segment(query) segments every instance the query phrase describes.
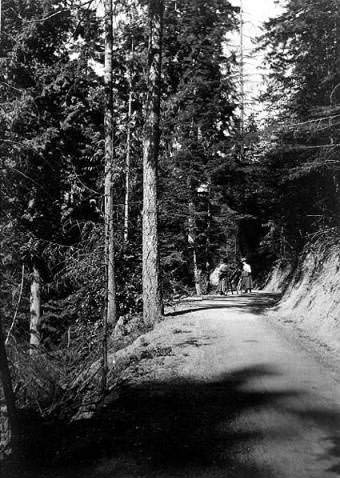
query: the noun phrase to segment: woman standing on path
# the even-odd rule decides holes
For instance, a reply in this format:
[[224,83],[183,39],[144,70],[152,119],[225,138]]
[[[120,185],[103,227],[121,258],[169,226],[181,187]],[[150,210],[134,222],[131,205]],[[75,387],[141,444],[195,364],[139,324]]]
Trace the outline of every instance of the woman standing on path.
[[253,288],[252,281],[252,277],[251,272],[252,274],[251,266],[247,263],[246,258],[242,258],[241,260],[242,264],[241,281],[240,286],[240,290],[244,290],[245,293],[253,291],[252,290],[252,286]]

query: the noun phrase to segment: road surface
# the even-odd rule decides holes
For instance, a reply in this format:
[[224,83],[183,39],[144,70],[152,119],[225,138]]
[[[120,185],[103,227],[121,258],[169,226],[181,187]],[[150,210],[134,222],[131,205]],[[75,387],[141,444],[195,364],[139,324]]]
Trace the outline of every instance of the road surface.
[[121,407],[121,424],[115,419],[108,428],[113,437],[117,432],[121,437],[114,439],[104,458],[84,468],[39,475],[56,477],[121,478],[135,477],[160,478],[332,478],[340,476],[340,387],[336,369],[298,339],[294,331],[277,326],[264,312],[264,306],[272,299],[267,295],[256,294],[248,296],[232,297],[185,304],[166,319],[155,334],[150,336],[161,347],[173,340],[171,354],[161,359],[145,361],[145,375],[141,376],[141,369],[136,368],[137,379],[127,387],[112,415]]

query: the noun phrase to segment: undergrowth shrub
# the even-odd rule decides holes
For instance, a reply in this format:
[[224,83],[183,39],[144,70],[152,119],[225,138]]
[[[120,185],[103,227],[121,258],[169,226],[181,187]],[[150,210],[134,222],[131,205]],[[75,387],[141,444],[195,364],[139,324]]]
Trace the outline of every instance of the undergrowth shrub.
[[9,348],[9,355],[18,407],[29,409],[36,412],[44,418],[52,416],[59,419],[70,419],[79,407],[84,405],[83,397],[85,390],[90,391],[87,398],[95,403],[100,400],[100,378],[98,369],[98,377],[92,376],[91,381],[79,380],[79,377],[86,377],[93,364],[101,359],[101,348],[102,334],[100,328],[94,329],[87,326],[77,330],[77,334],[67,346],[52,352],[42,348],[36,351],[33,355],[29,355],[28,347],[13,343]]

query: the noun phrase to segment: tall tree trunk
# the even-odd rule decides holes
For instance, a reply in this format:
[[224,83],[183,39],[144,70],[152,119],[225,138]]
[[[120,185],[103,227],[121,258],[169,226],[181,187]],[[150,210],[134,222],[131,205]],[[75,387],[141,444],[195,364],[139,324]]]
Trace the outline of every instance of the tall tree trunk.
[[[130,165],[131,143],[131,127],[132,105],[132,74],[131,67],[129,67],[128,74],[129,91],[128,106],[127,130],[126,149],[126,158],[125,185],[125,189],[124,212],[124,242],[128,242],[129,236],[129,208],[130,186]],[[131,59],[132,61],[134,49],[133,40],[132,38],[131,55]]]
[[334,101],[336,105],[340,105],[340,1],[336,0],[336,8],[335,23],[336,21],[335,30],[335,42],[336,62],[335,69],[336,67],[335,84],[335,96]]
[[192,249],[193,257],[193,266],[194,278],[196,294],[201,296],[201,279],[197,261],[197,256],[195,240],[195,227],[194,208],[194,204],[190,199],[189,204],[188,230],[188,239],[189,245]]
[[[208,290],[209,288],[209,274],[211,266],[210,259],[210,242],[211,228],[212,216],[211,212],[210,193],[210,188],[209,188],[207,200],[207,221],[206,236],[205,259],[206,257],[205,264],[205,273],[207,278]],[[205,293],[209,291],[207,290],[206,289]]]
[[105,0],[105,73],[104,77],[105,85],[105,104],[104,119],[105,141],[105,171],[104,192],[105,196],[104,207],[104,226],[105,242],[104,246],[105,266],[105,299],[103,321],[102,362],[103,360],[102,389],[106,390],[107,364],[107,332],[108,324],[114,324],[116,321],[116,298],[115,265],[114,230],[113,186],[113,169],[114,165],[113,154],[113,83],[112,77],[113,35],[113,11],[112,0]]
[[1,317],[0,319],[0,378],[3,390],[7,412],[11,433],[11,443],[14,449],[18,443],[19,434],[15,401],[8,362],[4,341],[4,336],[2,328]]
[[[334,18],[335,24],[334,32],[335,52],[335,68],[334,83],[332,91],[330,96],[331,116],[335,113],[336,109],[340,104],[340,0],[337,0],[336,5],[336,9]],[[340,222],[339,212],[340,214],[340,205],[339,192],[340,188],[339,181],[339,172],[336,167],[333,171],[333,176],[332,176],[334,188],[335,204],[336,222],[338,226]],[[333,144],[338,142],[337,134],[338,130],[332,132],[329,143]],[[333,120],[331,118],[329,122],[331,130],[332,131]]]
[[40,288],[41,282],[40,273],[36,265],[33,265],[32,273],[32,277],[30,291],[30,353],[31,355],[37,352],[40,345],[40,337],[39,328],[41,320],[41,309]]
[[114,160],[113,141],[113,95],[112,74],[113,22],[113,17],[112,0],[105,0],[105,113],[104,117],[105,139],[105,204],[104,208],[105,224],[105,261],[106,265],[107,309],[107,323],[112,324],[116,322],[116,304],[115,269],[114,229],[113,187]]
[[160,283],[159,248],[158,229],[157,192],[157,171],[160,137],[160,106],[161,84],[162,44],[163,14],[163,0],[149,0],[149,30],[147,96],[145,110],[145,120],[143,144],[143,312],[144,322],[148,325],[154,324],[159,318],[162,312],[162,305]]
[[245,106],[245,91],[244,86],[245,82],[244,75],[244,17],[243,4],[243,0],[240,0],[240,60],[239,64],[240,72],[239,71],[240,79],[240,159],[242,160],[244,156],[244,128]]

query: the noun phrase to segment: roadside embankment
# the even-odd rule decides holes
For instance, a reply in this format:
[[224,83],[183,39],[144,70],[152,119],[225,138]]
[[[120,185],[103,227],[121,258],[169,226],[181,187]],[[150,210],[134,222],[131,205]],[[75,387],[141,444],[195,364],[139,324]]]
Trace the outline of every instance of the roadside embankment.
[[280,291],[284,294],[276,309],[278,316],[292,322],[311,338],[329,347],[334,351],[340,351],[340,258],[339,249],[336,244],[326,246],[320,242],[308,247],[294,271],[287,265],[276,265],[264,290],[268,292],[276,292]]

